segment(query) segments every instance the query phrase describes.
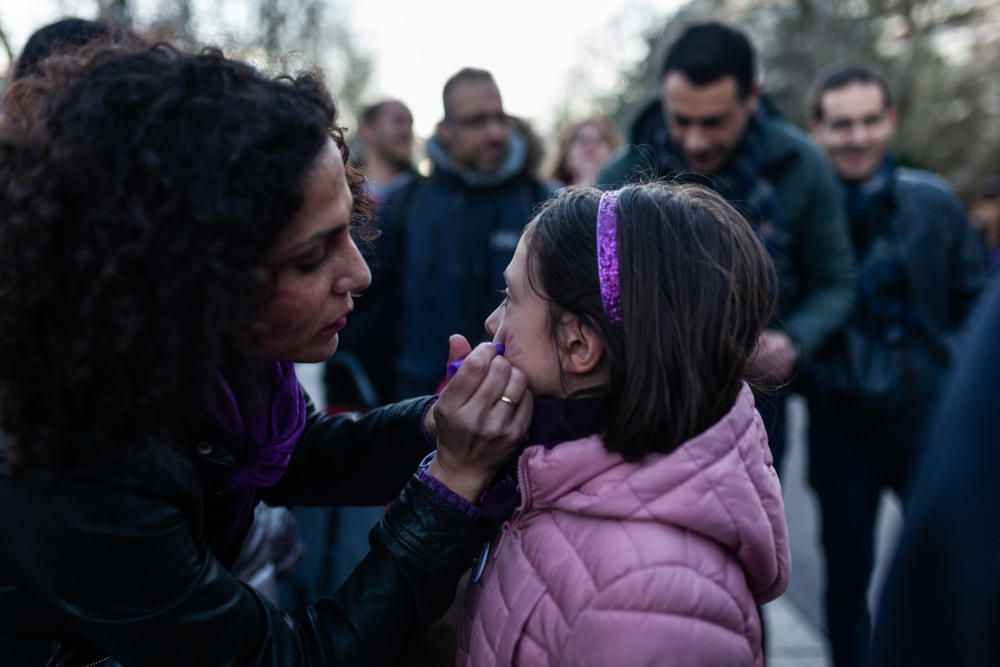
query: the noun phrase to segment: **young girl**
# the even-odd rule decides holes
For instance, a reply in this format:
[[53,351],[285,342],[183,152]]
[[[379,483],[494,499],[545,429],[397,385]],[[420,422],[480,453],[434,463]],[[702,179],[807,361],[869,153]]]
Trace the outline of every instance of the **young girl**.
[[506,271],[505,299],[485,324],[495,343],[503,343],[508,362],[523,371],[537,400],[527,447],[517,461],[518,506],[474,569],[459,633],[458,665],[763,665],[759,606],[783,594],[789,578],[789,549],[781,493],[762,423],[744,378],[758,338],[773,309],[772,268],[763,247],[745,220],[719,196],[700,187],[648,184],[605,193],[589,188],[568,188],[547,204],[525,231]]

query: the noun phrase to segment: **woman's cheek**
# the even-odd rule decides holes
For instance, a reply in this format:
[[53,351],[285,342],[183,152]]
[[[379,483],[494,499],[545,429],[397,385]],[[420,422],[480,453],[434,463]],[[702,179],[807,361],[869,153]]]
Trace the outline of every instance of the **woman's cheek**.
[[279,289],[265,309],[258,321],[261,328],[261,334],[270,338],[278,338],[286,336],[300,330],[307,321],[310,311],[310,300],[299,292]]

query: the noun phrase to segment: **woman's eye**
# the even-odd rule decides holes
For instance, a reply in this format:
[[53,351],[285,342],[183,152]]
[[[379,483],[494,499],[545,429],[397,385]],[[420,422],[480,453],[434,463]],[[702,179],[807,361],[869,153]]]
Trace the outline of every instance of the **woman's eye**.
[[497,292],[502,298],[502,305],[506,305],[506,304],[510,303],[510,296],[508,290],[504,289]]
[[299,272],[305,274],[311,273],[320,268],[328,255],[325,254],[314,260],[295,263],[294,268]]

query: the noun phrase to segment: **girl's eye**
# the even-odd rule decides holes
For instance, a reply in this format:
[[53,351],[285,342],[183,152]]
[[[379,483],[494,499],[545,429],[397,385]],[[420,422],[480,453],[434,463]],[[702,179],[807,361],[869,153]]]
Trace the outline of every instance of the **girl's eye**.
[[502,305],[506,305],[510,303],[510,297],[509,293],[507,289],[498,290],[498,294],[503,298]]

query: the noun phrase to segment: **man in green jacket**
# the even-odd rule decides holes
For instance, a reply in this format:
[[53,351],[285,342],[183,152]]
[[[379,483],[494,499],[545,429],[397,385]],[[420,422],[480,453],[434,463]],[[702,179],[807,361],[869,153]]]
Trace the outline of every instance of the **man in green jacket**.
[[[638,115],[631,132],[630,142],[601,173],[597,182],[608,189],[628,182],[662,178],[699,182],[716,190],[747,217],[764,242],[776,265],[780,307],[770,327],[761,337],[756,358],[757,366],[775,386],[784,388],[799,368],[807,366],[814,352],[842,324],[851,309],[854,297],[854,264],[840,192],[825,159],[802,132],[774,116],[762,102],[753,49],[746,35],[717,21],[689,26],[668,51],[662,70],[660,96]],[[776,468],[780,466],[784,448],[784,390],[756,397],[767,428]]]

